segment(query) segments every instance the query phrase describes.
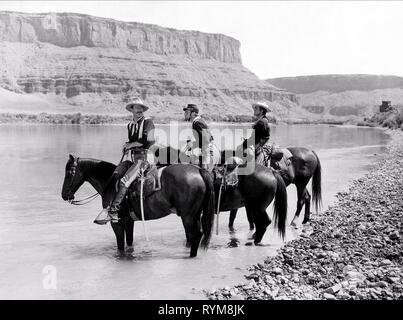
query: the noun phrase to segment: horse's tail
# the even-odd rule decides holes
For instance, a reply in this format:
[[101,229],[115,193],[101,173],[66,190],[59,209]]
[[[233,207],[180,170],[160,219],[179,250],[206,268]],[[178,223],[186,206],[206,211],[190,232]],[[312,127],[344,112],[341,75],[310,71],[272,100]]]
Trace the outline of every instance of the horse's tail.
[[214,182],[212,174],[208,171],[204,169],[200,169],[200,174],[202,177],[205,184],[206,188],[203,204],[203,211],[201,219],[201,223],[203,232],[203,238],[201,242],[202,247],[207,248],[210,240],[213,228],[215,208],[215,199],[214,186]]
[[312,151],[315,156],[317,160],[317,165],[314,172],[312,179],[312,200],[315,206],[316,211],[317,213],[319,209],[322,205],[322,201],[321,182],[321,164],[319,158],[313,149]]
[[279,173],[273,170],[273,173],[276,179],[277,183],[277,187],[275,196],[274,209],[274,224],[275,228],[277,228],[280,235],[283,240],[285,236],[286,224],[287,210],[288,206],[287,201],[287,195],[286,186],[283,179]]

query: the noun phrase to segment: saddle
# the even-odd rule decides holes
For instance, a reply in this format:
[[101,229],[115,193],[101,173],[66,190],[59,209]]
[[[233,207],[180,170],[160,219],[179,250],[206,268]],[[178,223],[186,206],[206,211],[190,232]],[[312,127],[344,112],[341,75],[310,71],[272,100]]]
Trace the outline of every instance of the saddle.
[[278,148],[274,148],[270,162],[270,166],[276,170],[278,170],[281,172],[287,171],[288,170],[288,166],[291,164],[291,160],[290,160],[293,156],[291,152],[288,149],[284,148],[282,149]]
[[[161,177],[162,171],[167,167],[158,168],[154,164],[147,167],[144,173],[143,192],[143,199],[147,198],[157,191],[161,189]],[[138,199],[140,197],[141,189],[141,179],[137,178],[130,186],[128,191],[129,195],[133,196]]]
[[236,157],[231,157],[227,160],[223,166],[216,166],[213,171],[214,173],[214,184],[222,185],[224,189],[232,189],[237,187],[238,183],[238,167],[244,163],[240,158]]
[[[161,189],[161,182],[160,182],[162,171],[166,168],[164,167],[158,168],[156,165],[147,165],[144,172],[143,196],[146,198],[155,192]],[[130,167],[133,163],[129,161],[125,161],[118,165],[113,174],[117,185],[120,178],[121,179],[125,173]],[[141,181],[138,177],[130,186],[128,191],[128,195],[135,195],[140,196]]]

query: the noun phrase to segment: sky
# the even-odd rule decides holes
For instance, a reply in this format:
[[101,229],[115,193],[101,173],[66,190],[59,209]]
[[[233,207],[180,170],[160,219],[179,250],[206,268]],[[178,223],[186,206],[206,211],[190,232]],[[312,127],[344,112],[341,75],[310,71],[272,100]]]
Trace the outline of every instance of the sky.
[[403,2],[348,1],[211,1],[24,1],[0,1],[0,11],[45,12],[76,12],[125,21],[132,21],[155,24],[172,28],[224,34],[237,39],[241,42],[241,54],[243,64],[261,79],[280,77],[322,74],[379,74],[403,76],[403,17]]

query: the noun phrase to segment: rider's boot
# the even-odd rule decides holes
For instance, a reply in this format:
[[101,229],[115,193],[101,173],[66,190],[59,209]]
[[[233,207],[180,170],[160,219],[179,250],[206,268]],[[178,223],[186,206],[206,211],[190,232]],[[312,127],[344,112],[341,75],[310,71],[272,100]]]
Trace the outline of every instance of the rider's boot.
[[119,220],[118,216],[118,212],[122,203],[124,199],[128,188],[122,183],[120,183],[118,192],[115,197],[111,205],[107,208],[103,209],[94,221],[94,223],[101,224],[105,224],[109,222],[114,223],[118,222]]
[[119,220],[118,216],[118,212],[123,201],[126,195],[128,189],[124,183],[120,183],[118,192],[109,208],[108,212],[108,216],[111,218],[111,222],[116,222]]

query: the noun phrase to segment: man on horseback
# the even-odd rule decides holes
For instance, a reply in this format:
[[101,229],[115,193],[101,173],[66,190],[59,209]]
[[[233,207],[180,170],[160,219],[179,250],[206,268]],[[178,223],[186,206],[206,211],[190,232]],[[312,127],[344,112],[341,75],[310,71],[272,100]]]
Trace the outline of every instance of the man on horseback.
[[245,139],[242,145],[242,149],[245,150],[246,149],[247,154],[255,156],[255,162],[266,166],[270,166],[270,157],[272,153],[275,144],[270,141],[270,130],[269,121],[266,115],[267,113],[272,111],[266,103],[262,102],[257,102],[252,105],[254,112],[254,117],[258,119],[254,124],[252,128],[254,129],[252,135],[247,139]]
[[[154,143],[154,129],[155,127],[152,119],[145,117],[143,113],[149,108],[138,98],[134,98],[126,105],[126,109],[133,114],[133,120],[127,125],[128,131],[128,141],[123,146],[123,151],[124,155],[121,159],[126,158],[126,161],[120,163],[116,169],[114,175],[123,176],[120,180],[118,186],[118,191],[109,207],[101,211],[94,222],[98,224],[105,224],[110,221],[113,223],[119,221],[118,212],[129,187],[135,179],[139,176],[140,170],[146,168],[149,164],[147,161],[147,151]],[[126,166],[129,162],[130,167]]]
[[[201,156],[199,158],[199,166],[211,172],[218,161],[219,157],[219,152],[217,148],[213,142],[214,140],[213,136],[210,131],[206,122],[199,114],[199,108],[194,104],[188,104],[187,107],[183,108],[185,121],[192,122],[192,129],[194,137],[196,141],[195,148],[200,148],[201,152]],[[187,147],[191,150],[194,146],[194,145],[191,141],[187,141]]]

